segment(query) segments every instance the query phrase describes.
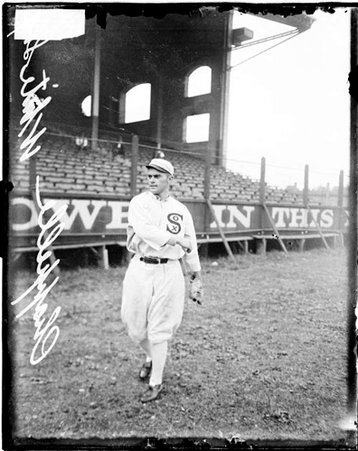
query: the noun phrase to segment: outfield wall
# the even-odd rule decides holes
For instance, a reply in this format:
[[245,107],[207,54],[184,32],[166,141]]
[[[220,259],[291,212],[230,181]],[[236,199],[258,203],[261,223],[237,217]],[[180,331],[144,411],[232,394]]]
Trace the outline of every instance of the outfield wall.
[[[47,207],[52,200],[56,201],[52,208],[48,208],[44,215],[45,220],[49,221],[54,212],[62,207],[65,211],[61,219],[64,228],[53,243],[54,248],[78,247],[107,244],[125,245],[129,198],[99,197],[50,195],[42,194],[41,199],[43,205]],[[306,236],[317,231],[317,222],[323,232],[331,232],[346,233],[348,229],[348,210],[343,208],[328,206],[316,206],[308,209],[303,205],[278,205],[268,203],[267,206],[277,230],[284,235],[298,233]],[[232,239],[274,231],[263,206],[258,203],[240,203],[215,201],[213,206],[216,216],[223,231]],[[10,233],[11,247],[18,251],[23,250],[34,250],[40,232],[38,207],[34,199],[27,195],[12,197],[10,204]],[[192,213],[198,238],[209,242],[218,236],[219,229],[205,202],[188,200],[184,202]]]

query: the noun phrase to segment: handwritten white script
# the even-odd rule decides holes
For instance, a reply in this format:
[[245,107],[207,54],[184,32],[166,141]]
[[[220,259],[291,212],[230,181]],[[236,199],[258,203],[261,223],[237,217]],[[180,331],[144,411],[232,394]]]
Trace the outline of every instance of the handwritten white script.
[[[45,261],[50,259],[52,252],[48,249],[64,229],[64,222],[61,221],[62,216],[66,213],[67,205],[63,205],[59,208],[55,210],[56,201],[50,200],[43,204],[40,197],[39,176],[36,176],[36,201],[39,208],[38,223],[41,230],[37,240],[38,252],[36,260],[38,277],[35,281],[22,295],[12,302],[13,305],[20,304],[36,287],[38,292],[30,303],[23,308],[15,317],[20,318],[31,309],[36,308],[33,317],[36,330],[34,336],[35,344],[30,359],[30,364],[35,365],[43,360],[51,350],[55,344],[59,336],[60,331],[58,326],[54,324],[62,308],[58,306],[51,315],[46,324],[44,324],[46,320],[43,316],[47,310],[48,306],[44,301],[46,297],[59,280],[58,275],[48,286],[45,281],[58,265],[60,261],[59,259],[44,265]],[[54,212],[47,222],[44,217],[50,209]],[[38,351],[40,355],[37,356]],[[50,344],[47,344],[48,340]]]
[[27,90],[27,85],[33,82],[36,79],[32,76],[26,78],[25,72],[27,70],[35,50],[49,41],[43,40],[25,40],[26,48],[23,56],[25,61],[26,61],[20,72],[20,79],[23,83],[20,93],[24,99],[22,103],[23,108],[22,111],[23,115],[20,121],[20,123],[23,127],[17,136],[22,137],[24,133],[33,121],[34,120],[33,126],[27,137],[25,138],[20,147],[23,152],[20,158],[20,161],[25,161],[40,150],[42,146],[38,145],[34,148],[33,148],[40,137],[46,130],[46,126],[37,132],[37,127],[38,127],[43,115],[42,111],[52,99],[49,95],[44,99],[40,99],[37,93],[40,89],[45,90],[50,79],[46,74],[45,70],[42,71],[42,80],[34,88]]

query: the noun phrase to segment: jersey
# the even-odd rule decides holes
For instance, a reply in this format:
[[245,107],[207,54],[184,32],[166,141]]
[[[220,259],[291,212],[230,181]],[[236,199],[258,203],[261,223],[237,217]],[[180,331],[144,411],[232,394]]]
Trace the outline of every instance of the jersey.
[[[186,263],[191,271],[196,272],[201,270],[197,247],[196,235],[192,217],[187,207],[177,200],[170,196],[163,201],[148,190],[134,197],[129,204],[127,235],[127,249],[132,252],[140,256],[167,258],[170,260],[177,260],[184,257]],[[172,236],[180,238],[184,237],[189,239],[191,244],[191,252],[185,252],[180,245],[171,246],[167,243]]]

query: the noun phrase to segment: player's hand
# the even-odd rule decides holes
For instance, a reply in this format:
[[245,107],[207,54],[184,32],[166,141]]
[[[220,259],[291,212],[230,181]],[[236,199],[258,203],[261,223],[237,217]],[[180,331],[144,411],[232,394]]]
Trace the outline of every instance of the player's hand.
[[187,252],[191,252],[192,248],[191,247],[191,243],[190,239],[186,238],[182,238],[178,239],[178,244]]
[[171,237],[166,244],[173,246],[175,246],[177,243],[177,239],[175,237]]
[[189,296],[189,298],[193,300],[193,302],[195,302],[200,305],[202,304],[204,290],[203,289],[203,285],[201,280],[199,276],[192,275],[190,279]]

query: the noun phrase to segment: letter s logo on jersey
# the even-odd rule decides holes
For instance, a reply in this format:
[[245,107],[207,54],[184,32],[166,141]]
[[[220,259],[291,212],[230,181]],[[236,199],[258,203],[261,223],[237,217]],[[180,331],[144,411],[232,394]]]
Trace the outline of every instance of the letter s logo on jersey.
[[170,224],[167,224],[167,230],[172,233],[174,234],[178,234],[181,230],[182,227],[181,222],[182,220],[183,222],[183,215],[182,215],[175,213],[170,213],[167,218]]

